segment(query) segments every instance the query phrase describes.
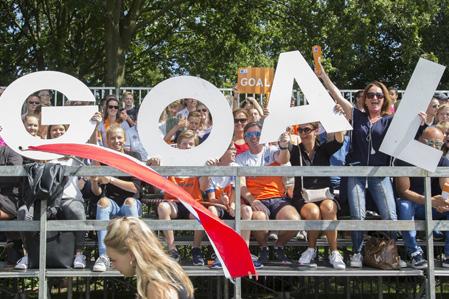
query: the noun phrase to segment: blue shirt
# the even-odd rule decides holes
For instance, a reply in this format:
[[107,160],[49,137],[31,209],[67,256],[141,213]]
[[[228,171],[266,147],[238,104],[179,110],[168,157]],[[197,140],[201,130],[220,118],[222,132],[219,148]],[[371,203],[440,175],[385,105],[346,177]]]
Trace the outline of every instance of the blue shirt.
[[369,119],[368,113],[359,111],[358,109],[353,109],[353,127],[351,145],[349,153],[347,156],[347,164],[363,166],[386,166],[390,165],[390,156],[379,151],[380,146],[391,123],[392,119],[392,115],[384,116],[372,125]]

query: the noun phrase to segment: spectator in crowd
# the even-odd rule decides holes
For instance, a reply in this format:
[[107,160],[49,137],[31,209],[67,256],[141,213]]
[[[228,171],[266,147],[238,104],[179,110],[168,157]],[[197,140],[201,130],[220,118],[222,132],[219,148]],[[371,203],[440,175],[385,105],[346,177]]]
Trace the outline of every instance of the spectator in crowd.
[[358,90],[355,94],[356,103],[355,104],[355,108],[362,112],[364,112],[365,111],[363,95],[363,90]]
[[[241,195],[253,211],[252,220],[266,220],[270,219],[283,220],[300,220],[299,214],[296,210],[285,197],[285,190],[282,177],[275,176],[273,177],[248,177],[242,178],[241,191]],[[259,144],[261,132],[261,125],[257,123],[248,123],[244,129],[244,137],[249,149],[236,157],[236,163],[241,166],[276,166],[283,165],[289,162],[290,156],[288,148],[289,142],[289,138],[287,133],[283,133],[280,137],[278,144],[279,147]],[[278,234],[278,239],[275,244],[274,251],[275,258],[284,263],[290,262],[284,252],[284,245],[298,232],[292,231],[283,231]],[[258,261],[263,264],[267,262],[269,257],[269,249],[267,246],[268,231],[255,231],[254,234],[260,246],[259,259]]]
[[130,127],[131,127],[135,126],[137,121],[138,112],[139,108],[134,105],[134,100],[133,93],[131,92],[124,92],[122,98],[123,106],[126,110],[126,114],[127,116],[126,121]]
[[393,87],[389,87],[388,90],[389,96],[390,94],[391,103],[389,112],[390,114],[394,114],[397,109],[398,103],[399,105],[398,96],[398,92],[397,88]]
[[262,107],[257,100],[253,97],[248,97],[243,101],[242,102],[240,107],[247,110],[249,113],[251,109],[256,109],[259,113],[260,117],[264,115],[264,111]]
[[[425,220],[425,213],[424,178],[412,177],[398,177],[394,179],[397,194],[399,198],[398,203],[398,208],[399,220],[413,220],[417,219],[421,220]],[[449,220],[449,201],[445,200],[441,195],[444,184],[449,182],[449,179],[444,177],[433,177],[431,180],[431,197],[433,220]],[[424,253],[420,246],[416,243],[416,231],[403,231],[402,234],[407,252],[410,257],[412,268],[421,269],[427,268],[427,262],[424,257]],[[435,127],[427,127],[419,138],[422,143],[440,150],[444,142],[445,136],[441,130]],[[446,239],[444,249],[443,267],[449,268],[449,231],[445,232]],[[440,160],[438,167],[449,167],[449,161],[444,155]],[[403,161],[396,159],[395,166],[413,166]]]
[[449,121],[449,104],[443,104],[439,106],[436,115],[436,123],[442,122],[445,121]]
[[198,101],[197,109],[196,111],[200,113],[201,119],[200,125],[198,131],[198,138],[200,139],[200,143],[207,139],[212,129],[213,124],[212,117],[208,108],[203,103],[199,102]]
[[434,94],[433,98],[437,99],[439,102],[440,106],[446,104],[448,104],[449,96],[447,94],[440,92]]
[[168,257],[164,251],[158,239],[143,221],[133,217],[126,217],[112,220],[108,226],[105,241],[107,248],[107,252],[115,268],[126,277],[131,277],[136,276],[137,282],[137,292],[139,298],[168,298],[193,299],[194,290],[191,281],[180,265]]
[[164,136],[177,124],[179,120],[176,116],[181,106],[180,100],[176,100],[168,105],[162,114],[159,123],[160,123],[159,128]]
[[[157,208],[158,217],[163,220],[180,219],[194,219],[194,217],[184,205],[176,200],[172,195],[165,193],[164,196],[165,201],[160,203]],[[198,177],[176,177],[170,176],[168,179],[181,187],[191,194],[194,199],[199,202],[202,202],[203,200]],[[192,252],[192,259],[193,265],[198,266],[204,265],[204,259],[200,247],[205,232],[195,230],[194,234]],[[180,149],[189,149],[198,145],[199,143],[197,135],[191,129],[181,132],[177,140],[177,147]],[[172,230],[166,230],[164,233],[170,256],[175,260],[179,261],[180,257],[179,253],[174,242],[174,234]],[[156,158],[151,158],[147,164],[151,166],[158,166],[161,162]]]
[[[21,187],[22,177],[5,176],[0,178],[0,221],[12,220],[17,217],[17,206],[22,192]],[[19,234],[15,232],[5,232],[7,244],[5,250],[7,255],[6,258],[7,263],[14,265],[22,254],[21,249],[22,247]],[[23,164],[23,160],[22,156],[13,151],[10,147],[3,143],[0,147],[0,166],[18,166]]]
[[[235,177],[210,177],[204,176],[200,178],[200,188],[207,194],[209,203],[210,202],[218,205],[212,205],[208,208],[213,214],[222,219],[230,219],[235,218]],[[235,146],[232,142],[227,150],[220,159],[207,161],[206,166],[238,166],[235,162],[236,150]],[[251,207],[243,202],[241,202],[241,220],[252,220],[252,211]],[[249,247],[249,245],[251,231],[241,231],[241,235]],[[210,268],[217,269],[222,268],[220,261],[217,258]],[[256,260],[252,260],[256,269],[264,266]]]
[[38,96],[40,99],[41,106],[51,106],[52,95],[50,90],[44,89],[46,90],[41,90],[38,92]]
[[166,135],[163,140],[170,145],[173,141],[178,144],[177,140],[182,132],[186,130],[190,130],[197,134],[201,124],[201,115],[198,111],[194,111],[189,113],[187,119],[182,118],[178,120],[178,124],[171,129]]
[[244,138],[244,128],[245,126],[248,122],[249,117],[248,112],[244,109],[238,109],[233,111],[234,123],[234,128],[233,141],[236,148],[237,154],[237,155],[244,152],[248,150],[249,148]]
[[30,135],[40,137],[38,134],[39,130],[39,120],[37,116],[35,115],[26,115],[24,118],[24,125],[26,130]]
[[179,118],[186,118],[189,116],[190,112],[196,111],[198,102],[196,99],[188,98],[187,99],[183,99],[182,102],[184,106],[184,108],[179,111],[176,115]]
[[255,108],[252,108],[248,110],[249,116],[250,114],[249,122],[258,122],[262,120],[262,116],[259,111]]
[[449,121],[444,121],[435,125],[435,127],[439,129],[443,132],[444,132],[444,143],[441,149],[443,152],[443,156],[447,156],[445,157],[449,159]]
[[33,94],[29,96],[28,96],[26,100],[26,108],[25,112],[22,116],[22,120],[24,120],[25,116],[28,115],[34,115],[38,116],[39,119],[40,117],[40,99],[37,95]]
[[[309,220],[336,220],[338,205],[336,200],[333,196],[333,191],[329,177],[295,177],[295,184],[293,200],[297,209],[300,213],[302,219]],[[318,142],[318,123],[309,123],[300,126],[299,131],[301,139],[301,144],[291,146],[290,153],[290,161],[293,166],[329,166],[330,157],[341,148],[344,140],[345,132],[334,133],[335,139],[324,143]],[[335,269],[342,270],[346,268],[343,258],[337,248],[337,230],[325,231],[331,252],[328,259]],[[317,266],[314,262],[316,255],[316,242],[320,232],[318,231],[308,231],[308,248],[301,255],[299,262],[300,265]],[[303,188],[310,189],[314,189],[329,188],[330,192],[327,198],[317,202],[305,202],[301,192]]]
[[437,113],[439,109],[439,102],[437,99],[433,98],[432,99],[426,110],[426,112],[425,125],[430,126],[438,122],[436,120]]
[[[343,97],[338,89],[332,82],[324,70],[323,67],[320,76],[325,86],[330,92],[333,98],[341,105],[345,112],[347,118],[352,120],[353,127],[350,150],[346,160],[347,165],[374,166],[389,166],[391,157],[379,151],[380,146],[392,120],[392,115],[388,114],[390,103],[389,93],[385,85],[377,81],[375,81],[367,85],[363,92],[364,106],[365,112],[353,108],[353,105]],[[366,213],[366,208],[365,187],[367,186],[370,193],[377,207],[382,219],[387,220],[397,220],[395,199],[391,181],[389,177],[349,177],[347,186],[349,206],[352,219],[357,220],[361,220],[365,219]],[[363,232],[359,231],[352,231],[353,255],[350,262],[351,267],[362,267]]]
[[119,119],[120,125],[125,131],[125,150],[130,151],[137,152],[143,160],[141,161],[146,161],[147,157],[147,153],[140,140],[137,130],[137,126],[130,126],[128,122],[125,120],[129,118],[125,108],[119,108]]
[[[78,183],[78,176],[70,176],[64,187],[60,206],[63,219],[68,220],[85,220],[86,216],[84,206],[84,201]],[[75,231],[75,256],[73,262],[73,267],[77,269],[82,269],[86,267],[86,258],[83,254],[83,250],[85,238],[83,231]],[[18,220],[33,220],[35,206],[21,205],[18,211]],[[63,135],[67,130],[67,125],[48,125],[48,139],[54,139]],[[79,165],[79,162],[71,158],[59,158],[61,159],[52,160],[47,163],[59,164],[69,166],[75,166]],[[22,270],[26,270],[28,267],[28,256],[26,255],[16,263],[15,269]],[[25,234],[21,234],[24,240],[29,237]]]
[[105,102],[105,108],[103,112],[103,120],[99,124],[97,129],[99,134],[99,144],[108,148],[106,132],[112,125],[116,125],[120,126],[120,121],[118,113],[119,107],[119,101],[113,96],[109,96]]
[[[93,194],[97,196],[102,195],[97,204],[96,220],[107,220],[117,216],[131,216],[138,217],[141,213],[141,203],[139,199],[141,187],[141,182],[133,177],[121,177],[104,176],[100,177],[91,177],[91,190]],[[111,149],[120,152],[125,153],[124,146],[126,141],[124,129],[116,125],[111,125],[106,132],[107,143]],[[106,231],[102,230],[97,232],[98,236],[99,256],[93,267],[93,271],[101,272],[105,271],[110,266],[110,262],[106,252],[104,241]],[[141,160],[140,154],[134,152],[125,152],[135,158]]]

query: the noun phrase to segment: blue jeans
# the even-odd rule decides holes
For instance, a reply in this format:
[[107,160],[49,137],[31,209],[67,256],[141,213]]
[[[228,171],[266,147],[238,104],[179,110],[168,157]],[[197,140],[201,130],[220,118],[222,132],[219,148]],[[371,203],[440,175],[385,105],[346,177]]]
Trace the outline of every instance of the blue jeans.
[[[139,217],[141,214],[141,203],[138,199],[134,199],[136,204],[130,205],[124,204],[120,207],[114,200],[109,199],[109,205],[106,207],[102,207],[97,204],[96,220],[109,220],[114,217],[121,216],[128,216]],[[106,230],[102,230],[97,232],[98,237],[99,255],[106,255],[106,247],[104,241],[106,234]]]
[[[355,220],[364,220],[366,216],[366,210],[365,187],[367,182],[369,191],[379,211],[381,218],[385,220],[397,220],[396,207],[391,181],[389,177],[348,177],[348,201],[350,210],[351,218]],[[364,231],[352,231],[352,237],[353,249],[354,253],[360,253],[363,246],[363,239]]]
[[[425,220],[425,206],[422,204],[418,204],[406,199],[400,198],[398,204],[398,212],[400,220]],[[416,238],[416,231],[403,231],[402,233],[404,241],[408,254],[414,253],[418,251],[423,252],[420,246],[417,245]],[[441,213],[438,212],[434,209],[432,209],[432,218],[438,220],[442,219],[449,220],[449,212]],[[446,257],[449,257],[449,231],[445,231],[445,241],[444,252]]]

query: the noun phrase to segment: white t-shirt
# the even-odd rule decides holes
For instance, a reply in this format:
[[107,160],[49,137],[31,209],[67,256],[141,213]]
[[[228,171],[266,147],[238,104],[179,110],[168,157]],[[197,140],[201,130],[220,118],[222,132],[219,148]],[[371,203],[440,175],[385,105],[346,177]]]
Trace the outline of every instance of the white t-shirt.
[[274,157],[275,153],[279,151],[279,148],[275,146],[270,146],[264,145],[264,146],[261,152],[257,154],[253,154],[248,150],[236,156],[236,163],[241,166],[267,166],[271,165],[275,161]]

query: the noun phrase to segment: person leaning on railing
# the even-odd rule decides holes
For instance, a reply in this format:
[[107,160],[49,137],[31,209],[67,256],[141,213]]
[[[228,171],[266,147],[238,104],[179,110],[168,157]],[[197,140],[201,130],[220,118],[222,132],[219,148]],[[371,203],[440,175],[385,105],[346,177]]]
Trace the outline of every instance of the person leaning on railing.
[[[322,66],[319,76],[335,101],[341,105],[345,112],[346,117],[352,121],[353,130],[351,134],[351,140],[350,149],[346,159],[346,164],[356,166],[386,166],[390,165],[390,156],[379,151],[380,146],[387,131],[391,123],[393,116],[389,114],[390,102],[390,97],[386,86],[380,82],[376,81],[369,83],[365,88],[363,92],[363,98],[364,112],[354,108],[353,105],[342,96],[339,90],[330,79]],[[352,219],[359,220],[364,220],[366,215],[366,207],[365,188],[367,187],[379,211],[381,218],[385,220],[397,220],[395,199],[390,177],[349,177],[347,187],[350,212]],[[350,263],[351,267],[362,267],[363,231],[352,231],[353,254]]]
[[[300,214],[302,219],[309,220],[337,220],[337,215],[338,203],[333,195],[333,191],[329,177],[295,177],[295,185],[293,198],[292,202],[295,206]],[[329,160],[331,156],[340,149],[343,143],[345,132],[334,133],[335,139],[320,144],[318,136],[319,123],[308,123],[301,126],[298,130],[302,141],[297,145],[292,146],[290,152],[290,161],[293,166],[330,166]],[[330,248],[329,261],[335,269],[344,270],[346,266],[340,253],[337,247],[337,230],[330,230],[325,232]],[[301,255],[299,260],[299,264],[309,266],[316,267],[315,259],[316,255],[316,242],[320,232],[318,231],[307,231],[308,247]],[[316,189],[329,188],[329,197],[317,202],[305,202],[301,192],[302,188],[311,189]],[[341,108],[339,105],[337,109]]]

